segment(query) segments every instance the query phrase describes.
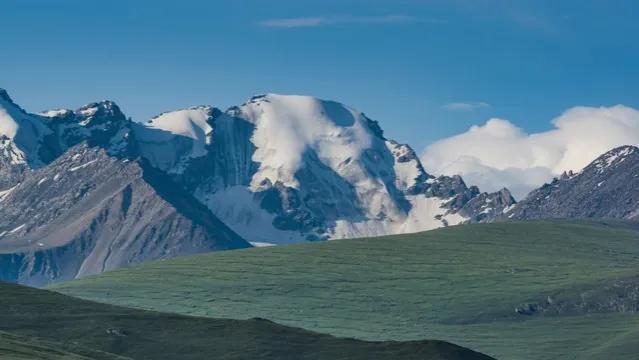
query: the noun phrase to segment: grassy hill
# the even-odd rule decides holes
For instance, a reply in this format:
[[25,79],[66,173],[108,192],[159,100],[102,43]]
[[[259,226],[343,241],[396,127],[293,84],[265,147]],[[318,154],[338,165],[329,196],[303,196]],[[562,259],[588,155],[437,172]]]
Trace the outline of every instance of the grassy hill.
[[491,358],[467,349],[441,341],[386,342],[369,342],[351,339],[344,339],[280,325],[261,319],[237,320],[202,318],[125,308],[78,299],[48,291],[0,283],[0,358],[26,360],[78,360],[95,359],[99,360],[166,359],[206,360],[211,359],[327,359],[423,359],[486,360]]
[[[71,353],[62,349],[64,345],[32,338],[26,338],[2,332],[0,332],[0,359],[23,360],[45,359],[50,360],[89,360],[89,357]],[[103,355],[98,353],[98,356]],[[117,360],[117,357],[112,358]],[[125,358],[119,358],[123,360]]]
[[150,263],[55,286],[55,291],[108,303],[193,315],[239,319],[262,317],[284,324],[336,335],[371,340],[411,340],[429,338],[448,340],[503,359],[579,359],[620,358],[614,355],[634,354],[630,358],[638,358],[634,339],[639,327],[638,305],[639,235],[635,225],[628,223],[538,221],[461,226],[414,234],[215,253]]

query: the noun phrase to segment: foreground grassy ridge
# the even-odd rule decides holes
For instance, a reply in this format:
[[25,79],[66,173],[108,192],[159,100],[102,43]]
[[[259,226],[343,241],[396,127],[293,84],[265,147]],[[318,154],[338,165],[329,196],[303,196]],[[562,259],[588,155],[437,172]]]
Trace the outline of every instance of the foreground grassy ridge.
[[626,349],[625,336],[639,328],[639,317],[627,314],[580,315],[549,317],[517,315],[514,310],[519,305],[557,294],[580,296],[578,290],[612,279],[634,276],[639,272],[639,233],[631,226],[612,226],[608,224],[542,221],[460,226],[416,234],[216,253],[150,263],[56,286],[57,291],[109,303],[195,315],[241,319],[262,317],[286,324],[338,335],[374,340],[435,338],[449,340],[504,359],[573,359],[605,353],[608,345],[620,352]]
[[[24,338],[6,333],[0,332],[0,359],[23,360],[45,359],[52,360],[90,360],[90,358],[85,356],[74,354],[61,349],[63,346],[59,344],[53,343],[31,338]],[[124,358],[119,359],[124,360]]]
[[211,359],[327,359],[421,359],[487,360],[491,358],[451,344],[438,341],[389,342],[368,342],[350,339],[343,339],[279,325],[266,320],[226,320],[191,317],[125,308],[77,299],[53,292],[0,283],[0,359],[23,359],[70,360],[93,359],[101,360],[166,359],[206,360]]

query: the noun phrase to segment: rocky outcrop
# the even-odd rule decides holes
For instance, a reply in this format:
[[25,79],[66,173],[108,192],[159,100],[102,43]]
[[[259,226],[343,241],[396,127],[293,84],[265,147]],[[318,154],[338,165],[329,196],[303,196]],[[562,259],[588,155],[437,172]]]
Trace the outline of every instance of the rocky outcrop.
[[537,300],[518,305],[514,310],[515,314],[527,316],[562,315],[577,315],[601,313],[639,313],[639,278],[634,277],[611,280],[603,280],[590,286],[583,286],[572,288],[542,296]]

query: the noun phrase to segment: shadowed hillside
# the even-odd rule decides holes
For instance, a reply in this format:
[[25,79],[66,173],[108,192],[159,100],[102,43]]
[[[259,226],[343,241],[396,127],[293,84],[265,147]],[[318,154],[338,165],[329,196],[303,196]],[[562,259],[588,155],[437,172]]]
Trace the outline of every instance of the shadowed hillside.
[[120,359],[356,359],[491,359],[485,356],[449,343],[438,341],[385,342],[367,342],[359,340],[345,339],[284,326],[262,319],[238,320],[225,320],[191,317],[125,308],[86,301],[47,291],[0,283],[0,359],[42,359],[59,360],[100,359],[109,360]]

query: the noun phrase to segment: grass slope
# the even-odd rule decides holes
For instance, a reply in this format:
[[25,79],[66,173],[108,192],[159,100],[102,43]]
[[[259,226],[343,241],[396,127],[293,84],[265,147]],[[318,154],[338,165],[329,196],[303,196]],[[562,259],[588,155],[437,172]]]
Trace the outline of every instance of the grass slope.
[[639,316],[628,313],[608,313],[585,308],[580,311],[529,316],[517,314],[514,308],[550,297],[555,301],[576,302],[588,290],[639,274],[639,232],[630,224],[616,223],[539,221],[460,226],[415,234],[215,253],[151,263],[59,285],[53,289],[69,294],[108,303],[195,315],[241,319],[263,317],[281,323],[336,335],[372,340],[437,338],[454,342],[503,359],[562,359],[615,357],[633,348],[629,342],[639,327]]
[[110,360],[157,359],[314,359],[453,359],[486,360],[491,358],[442,341],[374,342],[339,338],[276,324],[270,321],[257,319],[243,320],[226,320],[194,317],[125,308],[78,299],[48,291],[0,283],[0,359],[11,359],[77,360],[86,359]]
[[23,360],[32,360],[36,359],[51,360],[87,360],[91,358],[71,353],[62,349],[62,345],[54,343],[31,338],[25,338],[6,333],[0,332],[0,359]]

